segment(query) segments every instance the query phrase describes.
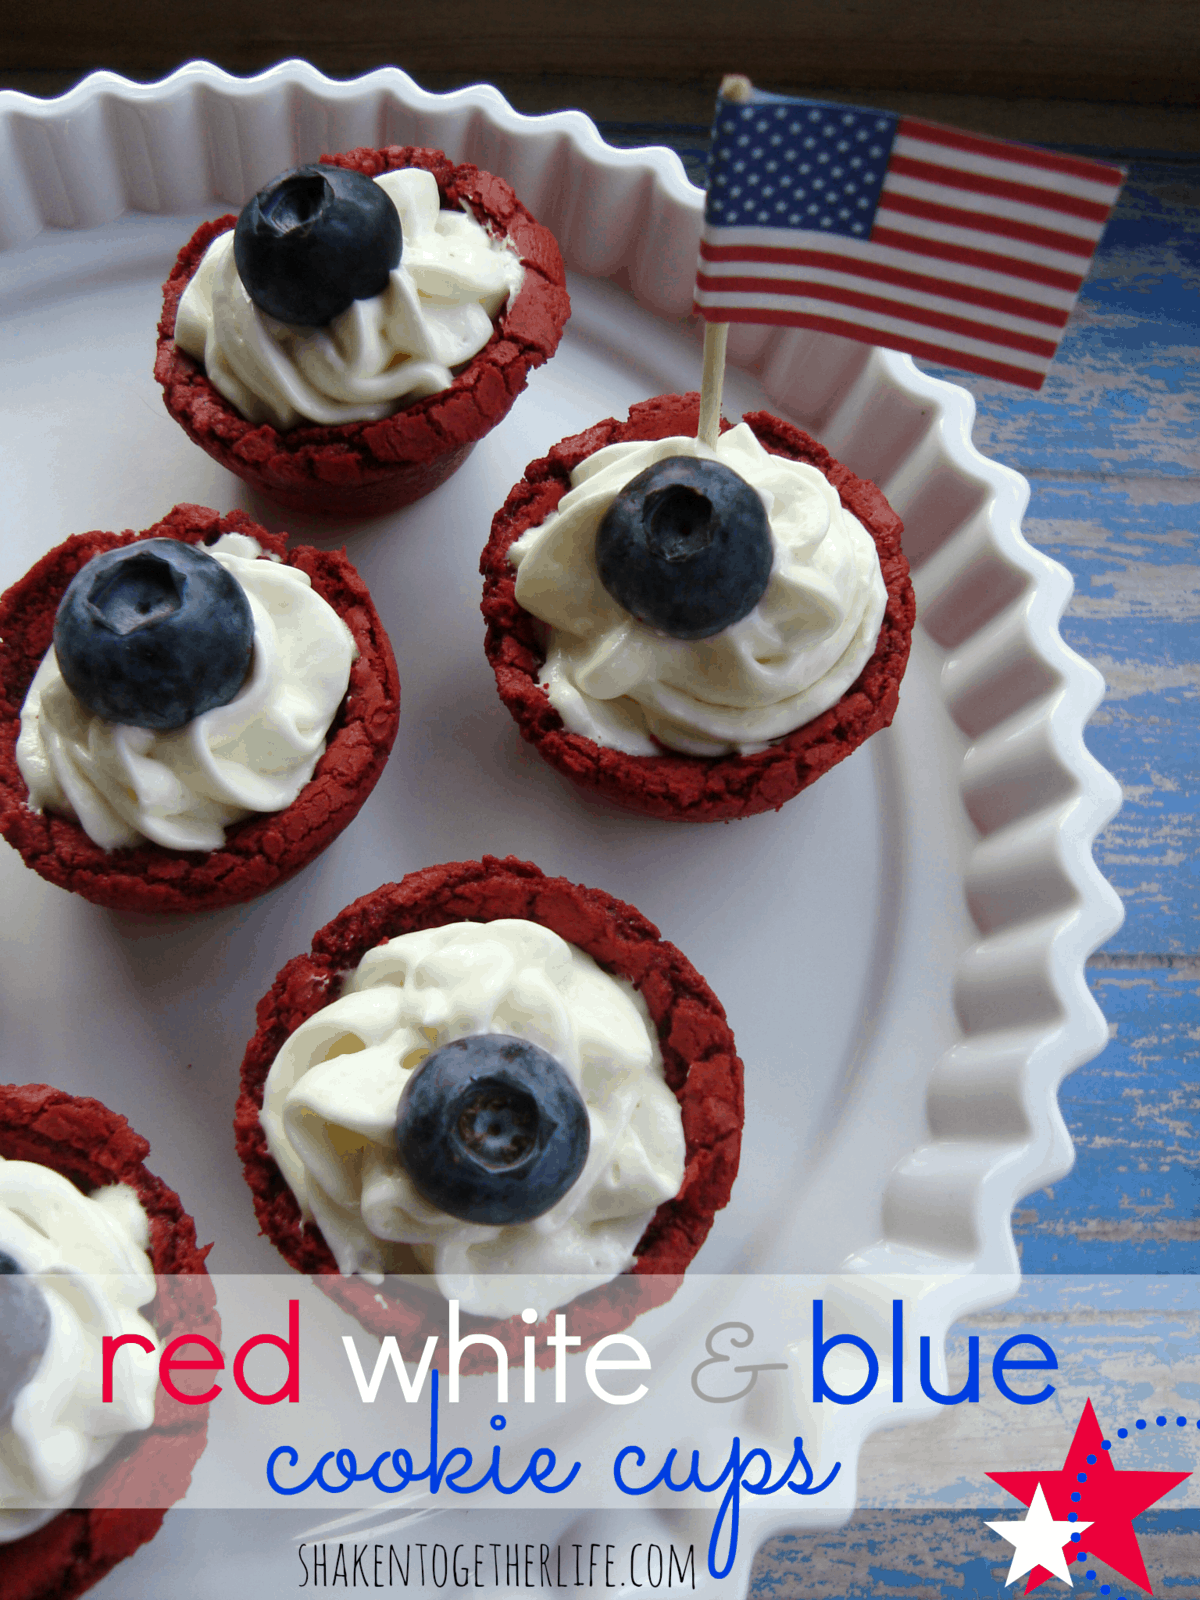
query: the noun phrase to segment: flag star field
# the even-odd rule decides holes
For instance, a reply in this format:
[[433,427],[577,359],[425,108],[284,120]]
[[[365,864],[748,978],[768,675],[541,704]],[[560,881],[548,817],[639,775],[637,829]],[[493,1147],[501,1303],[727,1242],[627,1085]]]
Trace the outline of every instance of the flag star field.
[[720,101],[714,143],[715,159],[708,190],[706,221],[719,226],[791,227],[818,230],[853,238],[869,238],[899,119],[889,114],[845,106],[777,104],[746,105]]

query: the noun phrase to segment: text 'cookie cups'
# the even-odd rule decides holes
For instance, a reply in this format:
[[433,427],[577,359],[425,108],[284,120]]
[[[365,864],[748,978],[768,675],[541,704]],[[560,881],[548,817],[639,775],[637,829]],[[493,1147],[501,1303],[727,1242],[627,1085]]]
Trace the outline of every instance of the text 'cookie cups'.
[[527,381],[527,374],[554,355],[570,312],[561,255],[552,233],[533,219],[504,180],[468,164],[455,165],[438,149],[391,145],[379,150],[363,148],[321,158],[323,163],[353,170],[370,178],[407,168],[423,168],[436,178],[443,212],[467,210],[495,237],[509,240],[525,269],[522,288],[494,320],[491,340],[454,378],[449,387],[403,406],[382,420],[326,426],[304,423],[283,433],[268,423],[250,423],[218,392],[197,362],[177,347],[174,337],[179,300],[212,241],[236,225],[232,214],[203,225],[183,248],[165,286],[155,369],[168,411],[196,443],[224,466],[270,498],[289,509],[350,518],[382,514],[415,501],[441,484],[460,466],[475,443],[503,419]]
[[[219,1343],[220,1331],[214,1288],[204,1263],[210,1247],[198,1248],[194,1224],[175,1193],[143,1166],[150,1145],[119,1115],[92,1098],[77,1098],[45,1085],[0,1085],[0,1158],[35,1163],[53,1170],[86,1194],[109,1185],[126,1184],[134,1190],[149,1223],[148,1257],[158,1280],[158,1294],[145,1313],[162,1345],[181,1333],[198,1333]],[[92,1508],[65,1510],[25,1537],[0,1545],[0,1591],[7,1600],[67,1600],[82,1593],[159,1531],[168,1505],[182,1498],[207,1440],[208,1406],[181,1404],[157,1388],[152,1427],[126,1436],[85,1484]]]
[[[741,1064],[723,1010],[704,979],[643,915],[605,892],[546,877],[534,864],[485,856],[482,861],[453,863],[423,869],[356,901],[315,936],[311,953],[290,960],[258,1007],[258,1029],[245,1054],[235,1125],[239,1150],[262,1230],[295,1269],[316,1275],[317,1284],[373,1333],[415,1339],[444,1328],[446,1307],[433,1290],[413,1294],[411,1282],[400,1294],[358,1276],[339,1276],[333,1253],[317,1228],[304,1222],[299,1204],[270,1151],[260,1119],[267,1077],[282,1046],[301,1025],[339,997],[342,981],[374,948],[401,935],[456,924],[521,919],[552,931],[616,979],[628,980],[644,1003],[661,1051],[665,1084],[679,1106],[685,1150],[683,1180],[675,1196],[659,1206],[634,1249],[633,1268],[577,1297],[569,1306],[570,1330],[582,1338],[582,1348],[629,1325],[641,1312],[669,1298],[712,1226],[715,1212],[727,1204],[738,1166],[744,1111]],[[531,1332],[539,1335],[539,1363],[551,1357],[541,1336],[554,1328],[552,1316],[534,1330],[521,1317],[463,1316],[463,1327],[499,1338],[516,1360]],[[475,1345],[464,1356],[462,1371],[486,1370],[495,1358]],[[444,1362],[444,1339],[435,1362]]]
[[[268,532],[237,511],[225,516],[201,506],[179,505],[161,522],[141,533],[91,532],[74,536],[52,550],[0,599],[0,830],[31,868],[49,881],[103,906],[124,911],[168,912],[212,910],[256,898],[310,862],[353,820],[380,776],[395,738],[399,714],[399,684],[392,649],[366,588],[345,554],[301,546],[288,550],[285,536]],[[324,749],[308,782],[286,809],[254,814],[228,827],[222,847],[207,852],[169,848],[148,841],[110,850],[100,847],[73,818],[29,806],[29,789],[16,761],[22,709],[34,678],[52,643],[57,608],[72,579],[95,555],[146,540],[167,538],[206,547],[229,533],[255,539],[264,554],[307,576],[313,592],[329,605],[348,629],[357,652],[350,669],[349,686],[326,733]]]
[[516,601],[516,573],[508,558],[511,547],[526,532],[541,525],[571,488],[571,470],[606,445],[696,435],[699,395],[664,395],[632,406],[626,423],[610,418],[556,445],[546,458],[532,462],[495,517],[481,563],[487,653],[500,696],[524,736],[550,764],[581,787],[634,812],[670,820],[725,821],[779,808],[892,721],[910,648],[915,606],[908,565],[900,546],[902,524],[876,486],[855,476],[799,428],[761,411],[743,418],[766,452],[815,467],[835,489],[843,507],[861,522],[874,541],[887,597],[877,644],[857,679],[832,707],[753,753],[705,757],[680,754],[665,748],[657,755],[630,755],[567,729],[538,679],[546,658],[546,628]]

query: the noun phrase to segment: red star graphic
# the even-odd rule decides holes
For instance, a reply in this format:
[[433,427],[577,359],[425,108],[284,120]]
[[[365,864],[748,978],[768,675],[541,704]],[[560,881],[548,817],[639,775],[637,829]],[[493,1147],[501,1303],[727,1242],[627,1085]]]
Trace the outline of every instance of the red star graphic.
[[[1089,1398],[1080,1418],[1062,1470],[990,1473],[986,1475],[1028,1507],[1040,1482],[1053,1519],[1066,1520],[1073,1511],[1081,1522],[1091,1521],[1092,1525],[1082,1536],[1082,1544],[1066,1545],[1067,1562],[1075,1560],[1081,1547],[1148,1592],[1153,1593],[1132,1525],[1134,1518],[1192,1474],[1185,1472],[1119,1471],[1114,1468],[1110,1452],[1102,1448],[1102,1433]],[[1030,1572],[1025,1592],[1029,1593],[1053,1575],[1039,1565]]]

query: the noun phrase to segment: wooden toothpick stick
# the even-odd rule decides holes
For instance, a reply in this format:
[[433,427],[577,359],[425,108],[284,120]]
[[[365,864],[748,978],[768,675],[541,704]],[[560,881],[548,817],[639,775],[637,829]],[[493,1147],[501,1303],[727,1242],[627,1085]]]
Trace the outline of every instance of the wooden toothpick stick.
[[[719,322],[706,322],[705,326],[698,435],[699,442],[715,450],[719,436],[722,394],[729,324]],[[735,73],[723,77],[719,91],[719,97],[741,103],[749,102],[753,93],[753,85],[747,77]]]
[[753,95],[753,85],[749,78],[740,74],[728,74],[723,77],[718,92],[721,98],[739,103],[748,103]]
[[705,326],[698,438],[701,443],[714,450],[718,441],[727,340],[729,325],[725,323],[706,322]]

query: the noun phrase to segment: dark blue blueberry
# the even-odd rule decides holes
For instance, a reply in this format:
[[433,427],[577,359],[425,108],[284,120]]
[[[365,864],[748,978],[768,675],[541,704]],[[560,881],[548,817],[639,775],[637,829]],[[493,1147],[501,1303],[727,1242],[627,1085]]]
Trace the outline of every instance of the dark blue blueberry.
[[18,1394],[34,1373],[49,1343],[51,1320],[49,1306],[39,1287],[27,1277],[14,1259],[0,1250],[0,1422],[8,1417]]
[[231,702],[242,686],[252,661],[254,625],[248,599],[235,578],[202,548],[167,538],[139,542],[96,556],[74,577],[59,606],[54,627],[54,645],[61,673],[72,693],[90,710],[108,721],[163,731],[179,728],[201,713]]
[[747,616],[765,592],[772,568],[773,548],[764,502],[750,484],[721,463],[683,456],[664,459],[637,475],[616,497],[600,524],[595,545],[598,573],[607,592],[631,615],[673,637],[694,640],[711,636]]
[[588,1112],[577,1089],[554,1058],[534,1044],[508,1035],[490,1034],[458,1039],[432,1053],[409,1080],[398,1106],[396,1138],[401,1162],[422,1197],[442,1211],[465,1221],[499,1226],[528,1221],[548,1211],[573,1185],[586,1163],[590,1139]]
[[402,232],[399,214],[385,190],[363,174],[335,166],[305,165],[278,175],[255,195],[241,211],[234,232],[234,255],[238,273],[249,297],[263,311],[282,322],[323,327],[357,300],[380,295],[401,258]]

